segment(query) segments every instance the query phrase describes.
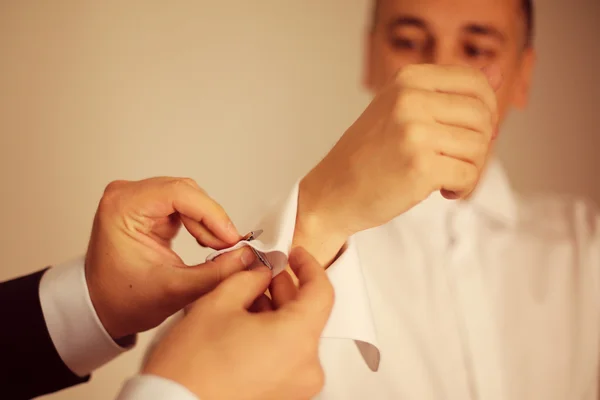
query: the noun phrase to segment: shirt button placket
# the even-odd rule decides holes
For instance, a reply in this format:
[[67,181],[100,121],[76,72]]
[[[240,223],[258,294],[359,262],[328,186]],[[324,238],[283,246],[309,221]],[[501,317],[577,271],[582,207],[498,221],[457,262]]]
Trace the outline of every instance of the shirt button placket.
[[475,247],[478,243],[474,228],[476,216],[471,208],[461,208],[452,213],[448,221],[449,248],[448,249],[447,267],[448,284],[453,295],[458,328],[465,362],[465,370],[472,400],[503,400],[502,385],[502,374],[497,336],[499,332],[495,326],[489,294],[486,290],[482,276],[484,266],[477,263]]

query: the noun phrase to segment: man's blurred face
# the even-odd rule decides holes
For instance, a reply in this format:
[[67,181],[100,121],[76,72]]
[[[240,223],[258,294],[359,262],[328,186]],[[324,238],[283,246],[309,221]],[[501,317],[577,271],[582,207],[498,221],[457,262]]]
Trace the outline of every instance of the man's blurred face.
[[498,102],[502,118],[511,106],[524,107],[527,101],[532,66],[534,57],[533,50],[527,45],[526,24],[520,0],[381,0],[373,21],[373,30],[368,33],[366,57],[365,84],[369,90],[375,92],[391,78],[396,71],[405,65],[421,63],[448,65],[464,65],[480,68],[492,64],[498,65],[502,70],[503,84],[498,93]]

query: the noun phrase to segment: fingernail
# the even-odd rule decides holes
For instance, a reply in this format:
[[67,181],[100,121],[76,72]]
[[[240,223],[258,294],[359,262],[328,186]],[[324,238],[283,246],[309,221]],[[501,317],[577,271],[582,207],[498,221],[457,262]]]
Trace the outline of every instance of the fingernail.
[[444,190],[441,191],[442,196],[447,199],[450,200],[455,200],[459,198],[460,197],[456,192],[450,191],[444,189]]
[[240,257],[243,265],[248,268],[253,263],[255,259],[255,255],[253,251],[249,248],[247,247],[243,249],[243,250]]

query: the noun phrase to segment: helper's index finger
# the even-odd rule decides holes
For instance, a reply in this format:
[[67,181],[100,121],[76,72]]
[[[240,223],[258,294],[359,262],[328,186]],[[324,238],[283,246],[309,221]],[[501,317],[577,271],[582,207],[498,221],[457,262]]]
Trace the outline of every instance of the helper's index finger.
[[224,242],[232,244],[239,240],[240,236],[228,215],[218,202],[214,200],[198,187],[184,182],[173,181],[168,189],[173,207],[179,213],[189,218],[202,224],[216,237]]
[[324,326],[330,314],[334,299],[334,291],[323,266],[318,263],[316,259],[301,247],[296,247],[291,251],[289,259],[290,266],[297,277],[299,282],[299,291],[296,300],[292,303],[302,311],[314,315],[318,320],[319,324]]

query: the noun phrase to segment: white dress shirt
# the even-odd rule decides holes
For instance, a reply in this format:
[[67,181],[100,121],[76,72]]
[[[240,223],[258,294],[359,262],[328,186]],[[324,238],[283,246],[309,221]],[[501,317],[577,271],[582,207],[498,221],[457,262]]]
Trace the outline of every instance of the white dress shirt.
[[[51,339],[59,355],[65,364],[72,372],[81,377],[86,376],[127,350],[114,342],[101,323],[92,304],[86,281],[83,258],[79,258],[51,268],[44,274],[40,283],[39,293],[42,310]],[[138,375],[129,379],[124,385],[116,400],[199,400],[196,396],[184,387],[172,381],[151,375]]]
[[[436,194],[406,213],[383,226],[359,233],[349,240],[343,254],[327,269],[337,294],[334,309],[322,337],[320,355],[326,376],[325,388],[316,398],[322,400],[472,399],[499,400],[596,400],[598,396],[600,234],[598,230],[598,217],[591,204],[564,198],[520,199],[513,193],[500,165],[493,160],[472,199],[466,202],[447,201]],[[44,278],[40,294],[43,306],[58,301],[53,308],[44,307],[51,336],[63,360],[74,371],[85,374],[123,351],[110,340],[97,318],[87,293],[82,266],[71,265],[72,278]],[[294,232],[298,186],[256,227],[265,231],[259,240],[240,244],[253,246],[268,258],[277,273],[284,268]],[[196,398],[180,386],[156,377],[138,376],[126,384],[119,400],[168,398],[186,400]],[[60,295],[60,285],[71,290],[76,297]],[[90,341],[70,341],[75,337],[88,337]]]
[[[500,400],[594,400],[598,399],[600,244],[599,219],[592,205],[559,197],[519,198],[513,192],[499,163],[492,161],[472,198],[466,202],[449,201],[436,194],[386,225],[357,234],[350,240],[344,253],[327,269],[336,292],[336,302],[321,342],[320,355],[326,376],[326,384],[318,399],[325,400],[471,399]],[[276,273],[282,269],[281,256],[287,252],[292,239],[297,203],[297,185],[289,197],[256,228],[264,229],[264,236],[249,244],[263,252],[275,266]]]

